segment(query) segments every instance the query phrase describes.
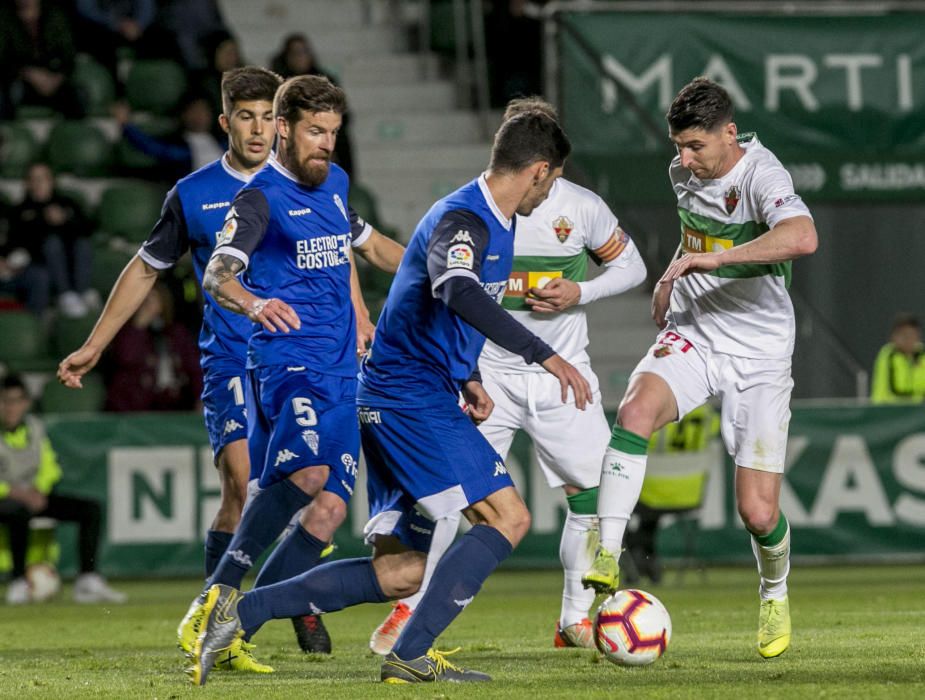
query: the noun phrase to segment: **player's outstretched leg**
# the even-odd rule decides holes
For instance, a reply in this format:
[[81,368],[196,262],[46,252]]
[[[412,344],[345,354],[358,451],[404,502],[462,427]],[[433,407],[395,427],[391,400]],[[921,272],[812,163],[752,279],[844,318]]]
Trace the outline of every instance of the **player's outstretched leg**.
[[217,584],[210,587],[206,594],[206,599],[202,606],[203,610],[202,630],[194,645],[192,658],[193,664],[189,671],[193,685],[205,685],[209,673],[221,654],[230,650],[234,642],[239,642],[243,632],[237,612],[238,603],[242,596],[238,590],[229,586]]
[[369,646],[374,653],[384,656],[391,651],[411,616],[425,594],[437,564],[454,541],[458,528],[460,514],[456,513],[435,521],[423,580],[419,591],[415,594],[395,603],[389,615],[372,633]]
[[780,513],[778,522],[773,531],[763,536],[752,535],[752,546],[758,565],[761,583],[759,589],[761,600],[759,614],[758,647],[759,654],[766,659],[778,656],[788,649],[791,641],[792,631],[786,580],[790,570],[790,536],[789,525],[783,513]]
[[592,565],[599,538],[599,533],[594,513],[596,508],[598,488],[581,491],[568,496],[569,507],[563,529],[559,553],[563,569],[564,581],[561,610],[553,642],[555,647],[576,647],[595,648],[592,625],[587,614],[594,600],[594,592],[583,587],[581,577]]

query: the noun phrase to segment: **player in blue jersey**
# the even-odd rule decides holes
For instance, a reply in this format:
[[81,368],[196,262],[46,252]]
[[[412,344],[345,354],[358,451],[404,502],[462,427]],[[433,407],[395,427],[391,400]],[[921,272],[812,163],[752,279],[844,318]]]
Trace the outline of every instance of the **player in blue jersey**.
[[[380,318],[370,358],[365,362],[357,402],[367,463],[371,519],[366,528],[367,539],[374,547],[373,558],[334,561],[289,580],[242,594],[232,587],[216,585],[208,591],[207,619],[194,655],[193,680],[203,684],[215,659],[243,634],[251,634],[267,621],[310,610],[330,612],[363,602],[383,602],[412,594],[421,582],[434,521],[460,509],[475,526],[447,552],[435,570],[431,585],[382,668],[381,680],[392,683],[489,680],[485,674],[460,669],[432,647],[434,640],[471,601],[487,577],[529,530],[530,516],[501,459],[457,404],[458,391],[463,390],[473,420],[485,420],[493,403],[480,384],[476,362],[486,337],[530,362],[537,362],[560,379],[563,403],[571,391],[576,406],[582,410],[591,398],[590,386],[580,373],[498,306],[511,270],[515,214],[527,215],[545,199],[571,148],[558,123],[542,113],[529,112],[504,122],[496,136],[488,172],[435,204],[416,228]],[[278,309],[273,324],[291,324]]]
[[356,323],[351,297],[351,221],[346,206],[349,184],[345,171],[330,162],[346,103],[342,90],[320,76],[300,76],[285,82],[276,95],[274,110],[279,138],[278,154],[235,198],[202,281],[205,289],[224,308],[246,316],[257,324],[248,346],[247,379],[248,437],[252,466],[260,487],[245,509],[238,529],[210,582],[238,588],[245,574],[297,511],[304,508],[299,524],[279,545],[260,572],[258,588],[299,574],[315,565],[345,516],[357,472],[359,433],[356,416]]
[[[245,67],[226,72],[222,81],[223,111],[219,122],[229,137],[229,150],[221,159],[182,179],[169,193],[160,218],[145,244],[122,272],[92,333],[80,348],[61,361],[57,377],[68,387],[80,388],[81,378],[97,364],[102,352],[138,308],[154,284],[159,271],[172,267],[187,250],[191,250],[197,278],[201,278],[234,196],[266,162],[274,142],[273,99],[281,80],[276,74],[258,67]],[[201,361],[205,377],[203,400],[205,418],[221,483],[221,504],[208,533],[206,543],[206,576],[211,576],[238,525],[251,469],[246,439],[247,423],[244,410],[244,385],[246,346],[254,324],[248,319],[223,309],[207,296],[200,339]],[[403,249],[358,218],[351,210],[355,248],[375,265],[391,272],[396,268]],[[179,645],[188,652],[198,632],[194,625],[184,625]],[[231,664],[236,668],[258,670],[246,652]],[[363,338],[372,336],[368,316],[358,319]]]

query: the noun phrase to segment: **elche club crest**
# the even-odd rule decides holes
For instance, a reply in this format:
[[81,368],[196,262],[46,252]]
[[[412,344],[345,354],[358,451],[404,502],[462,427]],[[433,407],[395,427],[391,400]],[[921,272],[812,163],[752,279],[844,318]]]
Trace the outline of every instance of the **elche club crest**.
[[740,200],[741,196],[740,190],[733,184],[726,192],[724,196],[724,203],[727,214],[732,214],[736,208]]
[[552,222],[554,232],[560,243],[564,243],[571,233],[574,228],[574,224],[566,216],[560,216]]

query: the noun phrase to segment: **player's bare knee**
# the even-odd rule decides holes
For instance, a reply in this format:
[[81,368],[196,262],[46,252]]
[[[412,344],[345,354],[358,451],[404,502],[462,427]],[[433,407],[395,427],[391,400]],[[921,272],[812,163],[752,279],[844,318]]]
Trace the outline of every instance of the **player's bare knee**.
[[426,555],[421,552],[406,550],[405,551],[383,554],[378,551],[373,559],[373,567],[380,587],[384,595],[391,599],[400,599],[412,595],[418,591],[423,580],[426,563]]
[[300,521],[304,529],[315,537],[326,542],[331,540],[335,532],[345,519],[347,512],[347,505],[340,497],[328,492],[322,492],[303,512]]
[[325,466],[312,466],[301,469],[289,476],[289,480],[307,494],[316,498],[321,493],[328,480],[330,471],[329,467]]
[[647,436],[654,431],[658,412],[652,403],[640,397],[625,399],[618,409],[618,424],[626,430],[638,435]]
[[779,511],[776,505],[759,501],[747,503],[740,503],[738,508],[740,516],[747,530],[752,533],[758,535],[764,535],[770,533],[777,524],[779,516]]
[[506,536],[515,548],[530,530],[532,518],[530,512],[522,501],[515,506],[510,507],[505,512],[501,514],[500,521],[497,528]]

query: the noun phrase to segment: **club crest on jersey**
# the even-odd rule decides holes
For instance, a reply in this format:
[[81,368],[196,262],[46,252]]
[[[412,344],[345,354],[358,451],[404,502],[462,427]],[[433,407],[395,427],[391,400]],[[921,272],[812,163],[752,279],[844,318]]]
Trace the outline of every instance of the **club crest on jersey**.
[[335,204],[338,208],[346,220],[349,222],[349,217],[346,209],[342,200],[339,195],[335,193],[333,196],[333,200]]
[[552,222],[554,232],[560,243],[564,243],[568,238],[574,228],[574,224],[566,216],[560,216]]
[[671,354],[672,350],[671,346],[665,345],[660,345],[653,350],[653,356],[657,358],[662,358],[667,356]]
[[736,208],[740,200],[741,196],[740,190],[734,185],[725,192],[724,199],[725,209],[727,214],[731,214]]

